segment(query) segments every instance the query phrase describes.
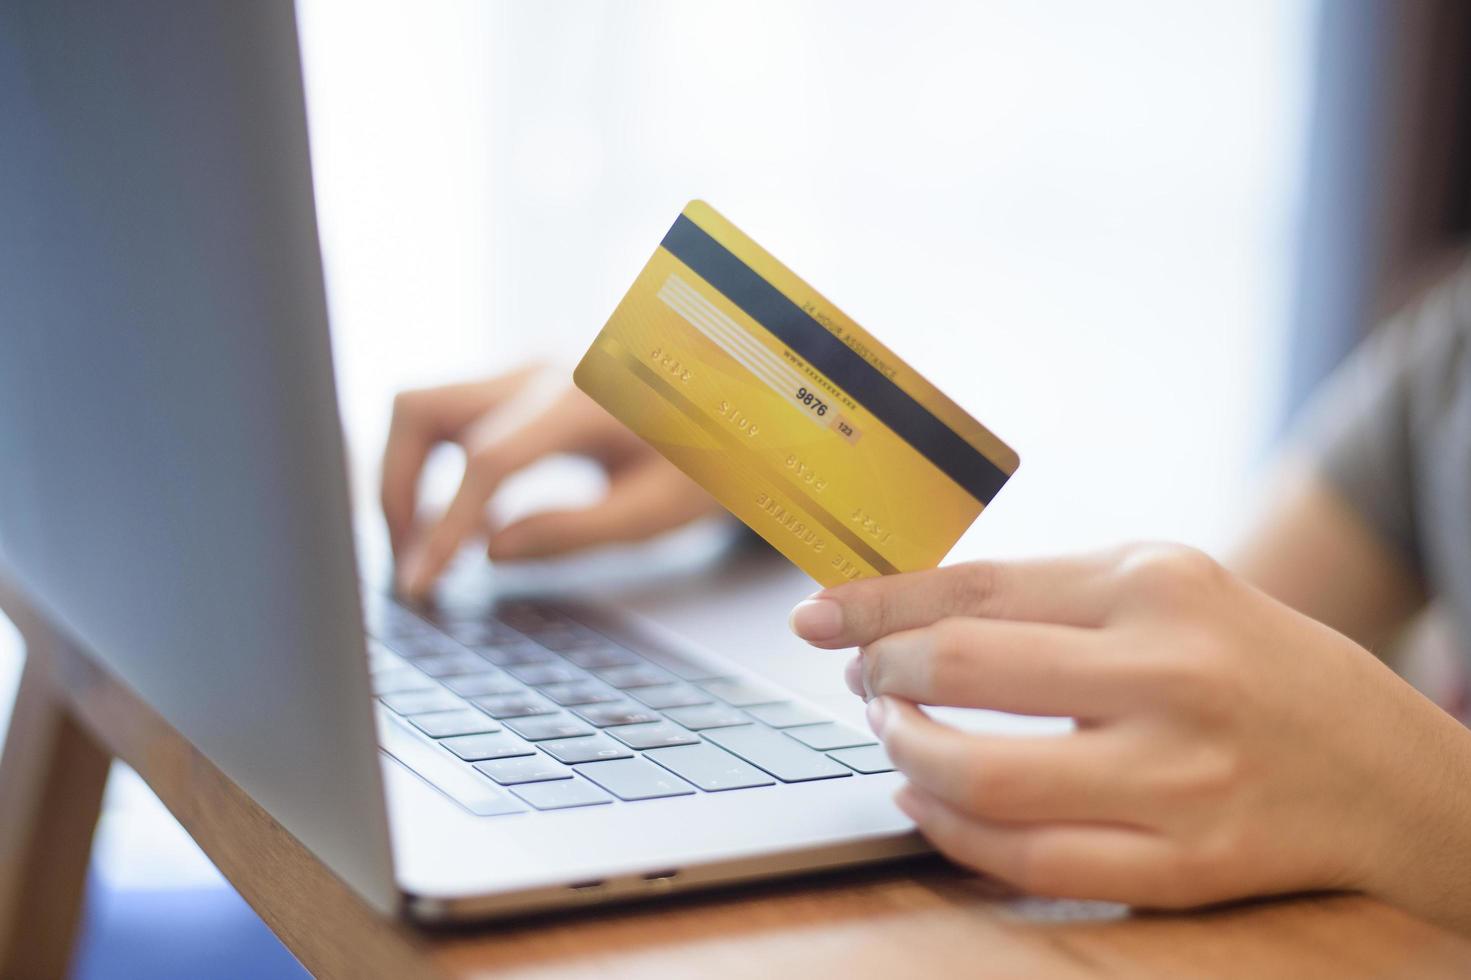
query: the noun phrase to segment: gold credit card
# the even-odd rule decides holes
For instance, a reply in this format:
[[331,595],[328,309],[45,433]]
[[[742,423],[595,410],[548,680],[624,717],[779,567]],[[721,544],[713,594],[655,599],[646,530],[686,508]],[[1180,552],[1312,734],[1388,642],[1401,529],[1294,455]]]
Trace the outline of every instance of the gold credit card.
[[936,566],[1018,467],[1017,454],[802,280],[706,204],[695,200],[684,209],[576,369],[576,385],[677,465],[769,543],[823,585]]

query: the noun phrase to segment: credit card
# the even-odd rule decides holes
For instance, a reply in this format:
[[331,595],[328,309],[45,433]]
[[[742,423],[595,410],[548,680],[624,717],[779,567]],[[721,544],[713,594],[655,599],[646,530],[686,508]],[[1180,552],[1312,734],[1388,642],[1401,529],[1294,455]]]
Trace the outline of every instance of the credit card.
[[1020,464],[1015,452],[791,271],[701,200],[692,201],[674,223],[574,372],[575,384],[692,478],[782,554],[826,587],[869,576],[930,568],[938,564]]

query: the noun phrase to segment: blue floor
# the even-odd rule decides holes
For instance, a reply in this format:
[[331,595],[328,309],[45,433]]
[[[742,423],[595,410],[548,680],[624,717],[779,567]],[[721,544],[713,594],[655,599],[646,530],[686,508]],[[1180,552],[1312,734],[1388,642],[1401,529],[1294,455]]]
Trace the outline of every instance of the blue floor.
[[292,980],[310,977],[233,889],[227,887],[178,890],[116,890],[95,873],[89,879],[83,926],[72,974],[78,980],[197,980],[203,976],[216,980]]

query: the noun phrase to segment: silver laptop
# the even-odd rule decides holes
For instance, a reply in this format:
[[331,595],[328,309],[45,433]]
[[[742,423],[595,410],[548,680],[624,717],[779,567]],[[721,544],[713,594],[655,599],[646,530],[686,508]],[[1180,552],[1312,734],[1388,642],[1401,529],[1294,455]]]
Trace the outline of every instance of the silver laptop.
[[[329,344],[294,13],[291,2],[18,0],[0,6],[0,560],[46,608],[316,855],[375,906],[432,921],[484,917],[642,897],[893,858],[924,849],[889,798],[899,781],[868,734],[613,607],[479,596],[463,602],[411,609],[359,584]],[[749,644],[776,638],[784,609],[752,609]]]

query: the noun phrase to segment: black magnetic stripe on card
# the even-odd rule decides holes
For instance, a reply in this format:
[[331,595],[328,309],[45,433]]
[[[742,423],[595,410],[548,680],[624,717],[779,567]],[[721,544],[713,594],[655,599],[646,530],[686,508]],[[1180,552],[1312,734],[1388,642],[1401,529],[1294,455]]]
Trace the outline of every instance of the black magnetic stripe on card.
[[982,504],[989,504],[1009,476],[918,402],[682,213],[663,239],[662,246],[831,381],[861,400],[866,409]]

